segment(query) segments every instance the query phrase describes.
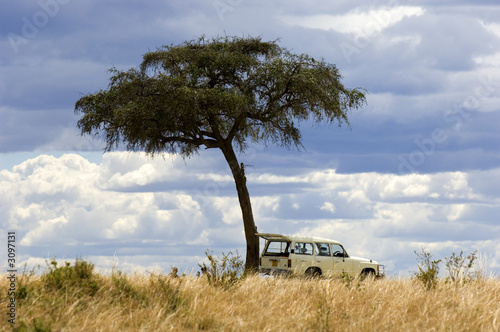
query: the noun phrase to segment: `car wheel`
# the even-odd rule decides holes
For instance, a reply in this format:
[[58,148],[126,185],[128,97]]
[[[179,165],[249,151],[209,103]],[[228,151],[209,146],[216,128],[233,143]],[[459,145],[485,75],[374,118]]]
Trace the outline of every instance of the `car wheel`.
[[316,268],[308,268],[305,272],[306,277],[314,278],[316,277],[320,277],[321,275],[321,271],[320,269],[315,267]]
[[360,276],[361,278],[361,280],[363,280],[367,278],[374,278],[375,276],[375,271],[371,269],[366,269],[362,271]]

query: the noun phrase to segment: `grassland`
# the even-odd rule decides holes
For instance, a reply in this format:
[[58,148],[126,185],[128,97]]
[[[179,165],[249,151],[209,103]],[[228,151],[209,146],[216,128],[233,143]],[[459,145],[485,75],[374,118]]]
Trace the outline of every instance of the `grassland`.
[[196,330],[219,331],[500,331],[500,280],[492,278],[483,278],[462,284],[439,281],[434,289],[428,290],[416,279],[347,280],[343,279],[264,278],[256,276],[248,277],[229,287],[216,286],[205,277],[183,277],[173,278],[163,275],[125,275],[117,272],[112,275],[102,275],[92,272],[92,266],[83,266],[78,272],[68,266],[52,270],[44,275],[25,274],[17,279],[16,320],[15,329],[7,320],[6,310],[9,281],[6,275],[2,275],[0,283],[1,331],[185,331]]

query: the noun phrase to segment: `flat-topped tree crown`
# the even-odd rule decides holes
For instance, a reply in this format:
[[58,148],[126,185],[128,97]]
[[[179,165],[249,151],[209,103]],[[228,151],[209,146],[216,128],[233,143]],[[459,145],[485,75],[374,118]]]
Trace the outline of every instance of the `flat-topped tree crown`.
[[258,268],[258,244],[244,172],[236,157],[235,150],[244,151],[249,142],[273,143],[284,146],[301,146],[301,133],[297,126],[299,121],[334,122],[349,124],[347,114],[348,109],[361,107],[366,100],[362,89],[347,89],[340,83],[341,75],[335,66],[322,60],[316,60],[305,54],[294,54],[279,46],[276,41],[265,42],[258,38],[227,37],[208,39],[202,38],[174,46],[164,46],[153,52],[146,53],[140,66],[126,71],[113,70],[108,89],[84,96],[75,104],[75,112],[83,114],[77,124],[82,134],[103,135],[106,142],[106,150],[111,150],[123,143],[132,151],[144,151],[150,154],[177,153],[186,157],[202,148],[220,148],[234,176],[242,210],[247,242],[247,270]]

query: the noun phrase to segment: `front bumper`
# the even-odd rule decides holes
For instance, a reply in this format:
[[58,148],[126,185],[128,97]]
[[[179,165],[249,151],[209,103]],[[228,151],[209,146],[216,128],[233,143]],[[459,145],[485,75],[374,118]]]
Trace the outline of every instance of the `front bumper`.
[[384,278],[385,276],[385,265],[378,265],[377,269],[378,269],[376,278]]

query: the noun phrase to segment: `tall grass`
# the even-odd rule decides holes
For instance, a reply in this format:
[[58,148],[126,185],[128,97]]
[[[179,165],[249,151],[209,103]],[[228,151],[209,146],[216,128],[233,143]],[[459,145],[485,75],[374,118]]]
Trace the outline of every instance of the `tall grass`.
[[17,299],[17,316],[15,329],[7,322],[6,311],[8,281],[4,274],[0,279],[0,326],[3,331],[183,331],[196,330],[219,331],[500,331],[500,280],[492,278],[481,278],[465,283],[453,283],[440,278],[432,289],[428,290],[416,279],[387,279],[375,280],[370,278],[363,280],[285,278],[264,278],[252,275],[241,280],[232,287],[217,287],[205,276],[172,278],[159,274],[143,275],[139,274],[127,275],[120,273],[102,275],[92,271],[93,266],[79,264],[77,274],[71,272],[68,266],[52,268],[41,276],[30,274],[18,279],[18,288],[23,290],[22,296]]

